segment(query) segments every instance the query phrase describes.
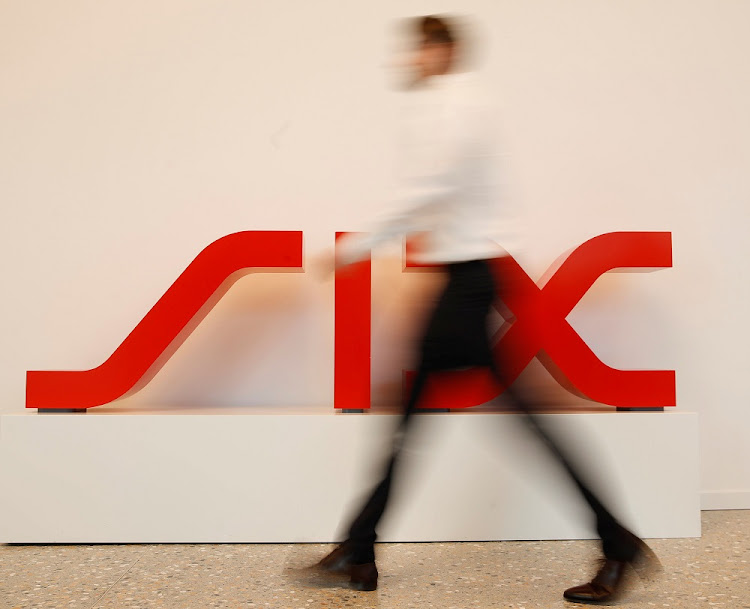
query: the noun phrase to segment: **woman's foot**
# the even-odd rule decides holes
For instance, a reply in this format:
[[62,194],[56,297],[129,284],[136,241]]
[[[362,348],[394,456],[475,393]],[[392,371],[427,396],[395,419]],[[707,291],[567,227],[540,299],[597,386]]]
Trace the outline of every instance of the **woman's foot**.
[[661,570],[661,564],[653,551],[640,539],[630,533],[636,548],[632,559],[627,561],[608,558],[603,560],[603,564],[593,579],[588,583],[567,589],[564,593],[564,598],[571,601],[586,603],[601,603],[615,600],[621,596],[626,586],[626,575],[627,567],[631,567],[641,579],[647,580]]

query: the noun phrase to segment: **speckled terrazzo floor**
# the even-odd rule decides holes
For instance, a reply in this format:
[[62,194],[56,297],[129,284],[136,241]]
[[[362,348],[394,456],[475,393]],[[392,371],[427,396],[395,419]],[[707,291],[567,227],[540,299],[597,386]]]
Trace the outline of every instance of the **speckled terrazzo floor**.
[[[50,608],[246,608],[250,607],[352,609],[362,607],[395,608],[418,607],[454,609],[476,608],[573,608],[586,606],[565,602],[560,595],[565,587],[587,580],[597,548],[594,541],[549,541],[537,542],[386,544],[378,546],[380,586],[377,592],[356,592],[313,579],[296,568],[321,558],[330,546],[316,545],[186,545],[0,546],[0,609],[41,607]],[[646,588],[637,582],[626,597],[615,605],[634,609],[660,607],[681,608],[722,607],[734,609],[750,608],[750,510],[702,512],[703,538],[655,540],[649,542],[664,563],[665,573]]]

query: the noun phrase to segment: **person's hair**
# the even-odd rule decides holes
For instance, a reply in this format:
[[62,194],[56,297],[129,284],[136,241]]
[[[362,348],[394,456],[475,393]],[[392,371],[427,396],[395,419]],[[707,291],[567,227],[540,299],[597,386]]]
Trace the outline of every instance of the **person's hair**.
[[455,29],[449,19],[443,16],[430,15],[422,17],[416,18],[417,33],[420,38],[422,43],[433,44],[445,44],[456,45],[457,42]]

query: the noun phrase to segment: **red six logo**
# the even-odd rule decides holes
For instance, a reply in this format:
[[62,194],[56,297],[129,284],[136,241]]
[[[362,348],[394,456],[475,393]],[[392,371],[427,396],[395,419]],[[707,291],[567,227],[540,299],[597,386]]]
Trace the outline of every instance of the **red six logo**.
[[[675,405],[675,371],[635,370],[616,370],[601,362],[565,319],[598,277],[616,268],[664,268],[672,265],[670,232],[620,232],[598,236],[575,249],[542,288],[536,285],[510,256],[492,262],[500,282],[513,283],[504,303],[514,316],[498,334],[495,353],[503,355],[503,369],[511,383],[535,356],[539,357],[566,387],[595,401],[623,407],[658,407]],[[94,369],[82,371],[28,371],[26,407],[44,409],[84,409],[109,403],[144,386],[236,280],[244,274],[302,267],[302,233],[298,231],[247,231],[228,235],[207,246],[185,270],[107,360]],[[370,407],[370,262],[361,263],[348,272],[336,274],[336,306],[334,408],[363,409]],[[468,370],[445,375],[432,384],[422,406],[428,408],[465,408],[486,402],[502,392],[482,370]]]

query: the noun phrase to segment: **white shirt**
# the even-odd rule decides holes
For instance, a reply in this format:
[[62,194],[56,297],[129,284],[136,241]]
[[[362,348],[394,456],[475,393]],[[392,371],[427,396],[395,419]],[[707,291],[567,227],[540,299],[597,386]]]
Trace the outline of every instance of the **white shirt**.
[[394,206],[375,226],[371,232],[348,236],[338,242],[337,257],[341,263],[351,263],[367,258],[371,250],[388,240],[417,233],[426,233],[413,259],[423,263],[445,263],[497,257],[505,252],[497,242],[503,233],[498,228],[499,201],[494,176],[497,169],[493,141],[495,136],[494,119],[489,101],[472,74],[433,75],[417,88],[405,94],[406,101],[398,195]]

